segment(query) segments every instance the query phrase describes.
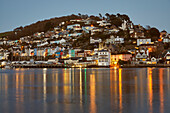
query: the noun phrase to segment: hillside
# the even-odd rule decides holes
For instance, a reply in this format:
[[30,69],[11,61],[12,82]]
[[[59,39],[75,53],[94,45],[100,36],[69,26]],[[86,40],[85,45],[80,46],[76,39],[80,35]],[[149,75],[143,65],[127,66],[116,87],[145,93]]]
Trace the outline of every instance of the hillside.
[[0,38],[3,37],[8,37],[9,40],[13,40],[18,39],[21,37],[26,36],[30,36],[35,33],[38,32],[45,32],[51,28],[53,28],[57,26],[58,26],[58,24],[64,21],[68,21],[72,19],[78,19],[81,17],[71,14],[73,15],[60,17],[59,18],[55,17],[57,18],[52,18],[47,20],[39,21],[30,25],[28,25],[24,27],[21,26],[21,27],[16,28],[12,31],[7,32],[3,33],[0,33]]
[[45,32],[58,26],[59,24],[59,23],[68,21],[72,19],[89,18],[95,20],[100,20],[101,18],[105,18],[109,20],[110,20],[110,22],[114,25],[118,27],[119,26],[122,24],[122,20],[126,20],[130,21],[130,18],[126,15],[121,15],[118,13],[117,15],[111,14],[106,13],[105,16],[102,16],[99,12],[99,16],[95,16],[93,15],[89,16],[86,14],[87,15],[83,15],[79,13],[78,15],[74,15],[74,14],[68,16],[58,17],[52,18],[47,20],[39,21],[30,25],[25,26],[23,27],[21,26],[16,28],[12,31],[7,32],[3,33],[0,33],[0,38],[5,37],[6,37],[10,40],[15,40],[20,38],[21,37],[26,36],[30,36],[37,32]]

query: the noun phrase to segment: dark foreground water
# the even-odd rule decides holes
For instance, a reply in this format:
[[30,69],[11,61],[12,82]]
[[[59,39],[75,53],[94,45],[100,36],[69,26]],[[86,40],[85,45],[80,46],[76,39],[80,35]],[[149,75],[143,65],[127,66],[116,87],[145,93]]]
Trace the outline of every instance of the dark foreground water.
[[135,68],[113,69],[106,68],[94,69],[84,69],[86,68],[78,69],[45,69],[24,69],[4,70],[0,69],[0,113],[170,113],[170,68]]

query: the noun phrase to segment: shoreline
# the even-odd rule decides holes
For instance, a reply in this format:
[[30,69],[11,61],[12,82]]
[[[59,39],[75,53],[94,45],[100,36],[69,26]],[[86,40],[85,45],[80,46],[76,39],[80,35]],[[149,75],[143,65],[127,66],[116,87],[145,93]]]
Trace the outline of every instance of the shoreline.
[[45,65],[41,65],[31,64],[27,65],[19,64],[14,64],[12,65],[7,65],[2,67],[2,65],[0,68],[6,68],[6,69],[10,68],[8,69],[13,68],[116,68],[114,69],[119,68],[143,68],[152,67],[161,68],[165,68],[170,67],[170,64],[127,64],[119,66],[99,66],[95,65],[83,66],[84,65],[80,66],[64,65],[63,64],[57,65],[59,64],[55,65],[57,64]]

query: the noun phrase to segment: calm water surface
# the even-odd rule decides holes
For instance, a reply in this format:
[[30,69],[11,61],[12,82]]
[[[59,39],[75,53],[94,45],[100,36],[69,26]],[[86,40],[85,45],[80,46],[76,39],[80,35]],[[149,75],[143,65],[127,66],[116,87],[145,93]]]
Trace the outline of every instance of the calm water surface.
[[10,70],[0,69],[0,113],[128,113],[170,113],[170,68],[127,68],[120,69],[99,68],[101,69],[94,68],[88,69],[84,68],[68,69],[45,69],[18,69]]

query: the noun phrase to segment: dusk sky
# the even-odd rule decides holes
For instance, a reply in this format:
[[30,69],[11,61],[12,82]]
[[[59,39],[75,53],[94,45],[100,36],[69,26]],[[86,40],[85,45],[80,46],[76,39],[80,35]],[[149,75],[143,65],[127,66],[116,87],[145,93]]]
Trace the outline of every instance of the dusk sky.
[[140,24],[144,26],[149,25],[152,27],[157,27],[160,31],[165,30],[169,33],[170,33],[170,0],[116,0],[68,0],[70,1],[62,0],[10,0],[0,0],[0,32],[4,32],[13,30],[15,28],[21,26],[25,26],[38,21],[46,19],[49,19],[53,17],[57,17],[81,13],[81,14],[96,15],[98,16],[100,12],[103,16],[106,13],[112,14],[116,14],[118,13],[123,14],[127,14],[130,18],[134,24]]

